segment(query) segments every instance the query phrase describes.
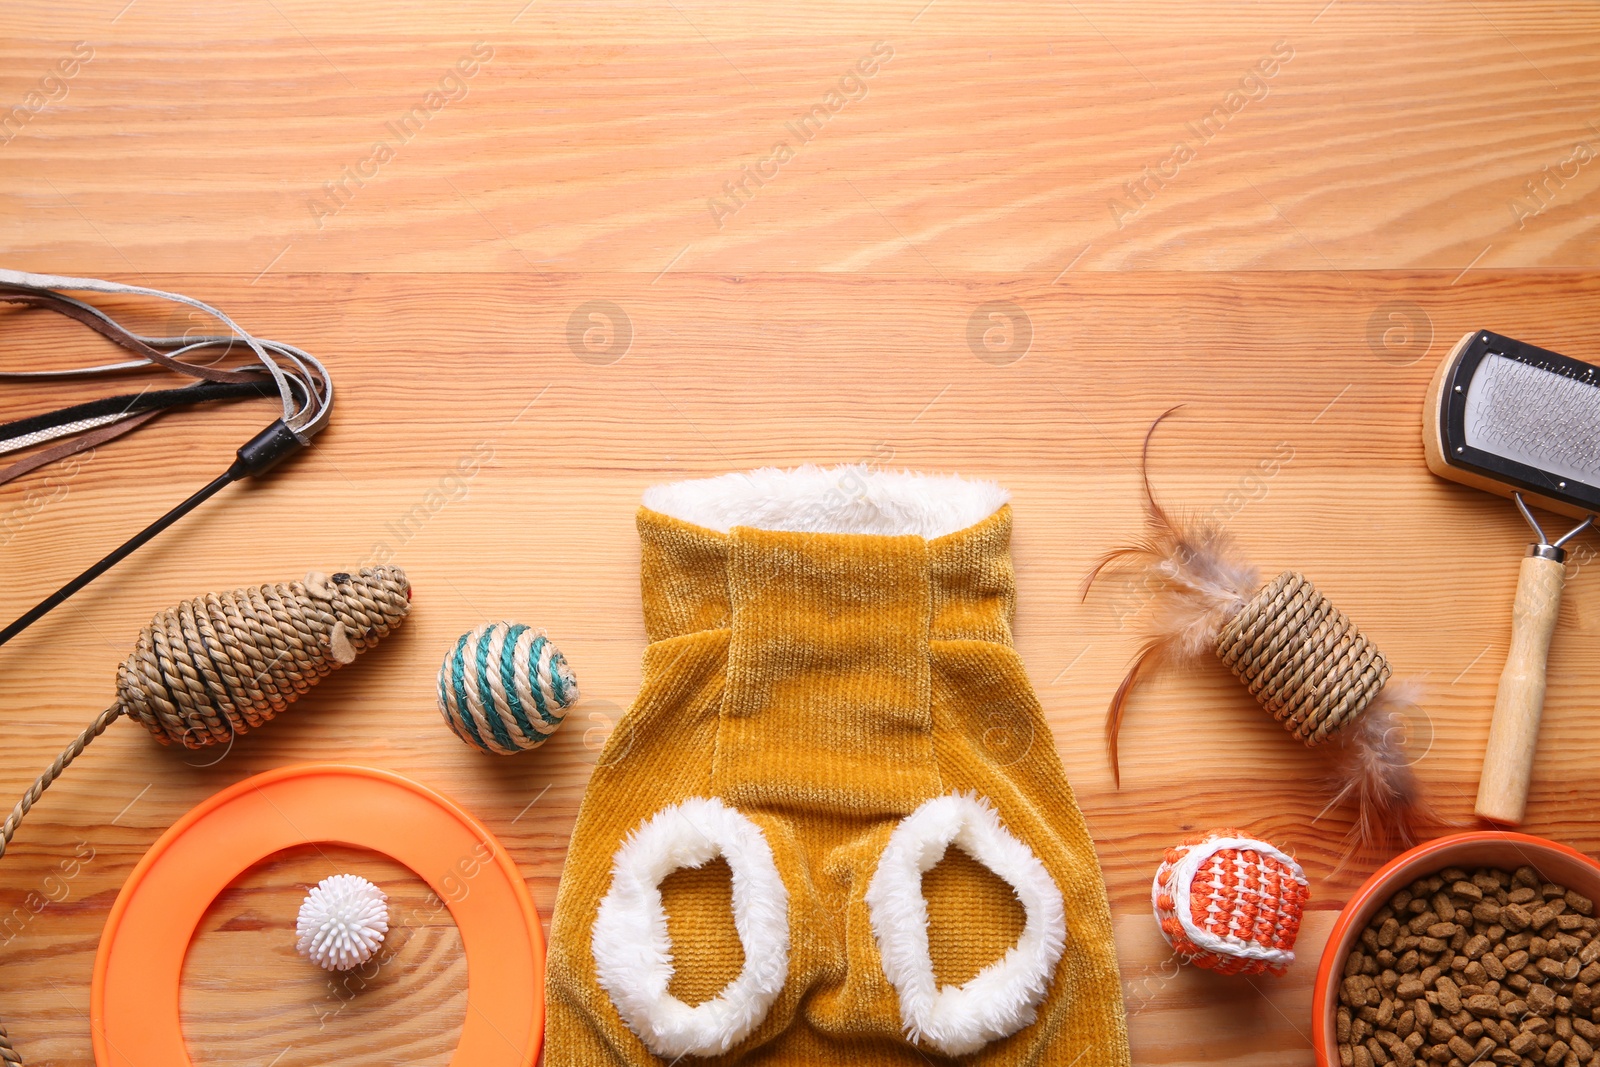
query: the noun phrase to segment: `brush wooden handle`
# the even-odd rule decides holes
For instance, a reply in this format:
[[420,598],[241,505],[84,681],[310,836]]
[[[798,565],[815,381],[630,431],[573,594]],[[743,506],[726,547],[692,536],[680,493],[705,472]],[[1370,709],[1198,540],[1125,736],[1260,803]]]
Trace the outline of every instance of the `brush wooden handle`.
[[1524,815],[1546,687],[1546,667],[1551,640],[1559,611],[1565,572],[1562,562],[1530,555],[1522,560],[1513,614],[1513,628],[1509,653],[1499,684],[1475,808],[1478,816],[1499,823],[1519,825]]

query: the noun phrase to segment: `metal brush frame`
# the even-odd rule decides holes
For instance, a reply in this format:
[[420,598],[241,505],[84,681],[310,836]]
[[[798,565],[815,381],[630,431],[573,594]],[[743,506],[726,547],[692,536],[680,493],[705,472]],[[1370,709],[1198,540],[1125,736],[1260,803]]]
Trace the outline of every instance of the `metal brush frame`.
[[1467,390],[1484,358],[1496,355],[1600,388],[1600,368],[1493,332],[1479,330],[1449,370],[1440,417],[1440,431],[1446,460],[1451,466],[1473,471],[1497,482],[1509,484],[1535,495],[1558,501],[1585,512],[1600,512],[1600,488],[1571,478],[1562,478],[1466,444],[1464,428]]

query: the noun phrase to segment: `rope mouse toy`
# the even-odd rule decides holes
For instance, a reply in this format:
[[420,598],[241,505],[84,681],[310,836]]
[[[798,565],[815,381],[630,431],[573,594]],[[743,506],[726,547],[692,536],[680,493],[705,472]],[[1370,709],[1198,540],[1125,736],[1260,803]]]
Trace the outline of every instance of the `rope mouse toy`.
[[[73,740],[28,789],[0,828],[0,857],[6,851],[21,822],[41,796],[89,744],[121,716],[138,720],[160,744],[198,749],[225,743],[270,721],[324,677],[369,650],[401,624],[409,610],[411,587],[399,567],[382,566],[329,575],[313,572],[300,581],[254,587],[193,598],[158,614],[141,632],[134,648],[118,671],[116,700]],[[0,1062],[20,1067],[22,1061],[0,1023]]]

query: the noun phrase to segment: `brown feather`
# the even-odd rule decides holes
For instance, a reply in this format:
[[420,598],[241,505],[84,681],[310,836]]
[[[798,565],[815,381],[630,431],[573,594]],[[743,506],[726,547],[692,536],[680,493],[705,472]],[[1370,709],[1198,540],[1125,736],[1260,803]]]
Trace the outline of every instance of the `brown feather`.
[[1120,772],[1118,752],[1120,727],[1127,699],[1133,687],[1137,685],[1146,668],[1156,666],[1153,662],[1158,656],[1159,652],[1157,648],[1147,643],[1141,650],[1115,692],[1109,705],[1106,726],[1106,737],[1115,785],[1120,788]]
[[1323,812],[1353,797],[1357,808],[1347,840],[1346,859],[1356,852],[1375,847],[1386,849],[1395,843],[1407,848],[1419,841],[1425,828],[1440,822],[1427,803],[1413,766],[1415,762],[1405,751],[1405,726],[1400,712],[1417,705],[1420,687],[1410,681],[1396,681],[1383,688],[1357,722],[1340,731],[1336,739],[1335,766],[1337,792]]
[[1155,428],[1178,408],[1170,409],[1157,418],[1145,435],[1140,462],[1146,510],[1146,530],[1129,544],[1109,551],[1094,564],[1083,584],[1083,595],[1104,574],[1124,574],[1151,591],[1151,609],[1147,612],[1143,645],[1113,697],[1107,715],[1106,736],[1115,779],[1119,782],[1118,738],[1127,702],[1136,686],[1153,671],[1170,666],[1191,667],[1213,652],[1218,632],[1258,588],[1257,570],[1240,559],[1226,532],[1211,522],[1189,527],[1174,520],[1155,498],[1149,482],[1149,447]]

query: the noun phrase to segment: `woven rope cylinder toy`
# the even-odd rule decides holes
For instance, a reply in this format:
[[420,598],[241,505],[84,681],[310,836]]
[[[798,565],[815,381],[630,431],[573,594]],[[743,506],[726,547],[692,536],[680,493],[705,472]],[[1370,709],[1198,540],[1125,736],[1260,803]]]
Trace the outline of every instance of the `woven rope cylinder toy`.
[[1167,852],[1152,882],[1152,907],[1164,938],[1189,963],[1225,974],[1283,974],[1294,958],[1293,949],[1309,895],[1308,884],[1300,864],[1276,847],[1226,828],[1189,841]]
[[1366,710],[1391,675],[1385,658],[1351,621],[1298,572],[1285,571],[1266,585],[1223,626],[1214,645],[1217,656],[1245,684],[1252,695],[1289,733],[1312,748],[1353,722]]
[[[1140,649],[1107,706],[1106,735],[1113,773],[1120,785],[1118,741],[1125,709],[1142,681],[1156,671],[1197,666],[1213,655],[1231,670],[1260,705],[1303,745],[1327,754],[1333,769],[1331,806],[1350,799],[1356,812],[1347,838],[1351,849],[1394,841],[1411,845],[1434,820],[1406,745],[1405,711],[1416,704],[1419,688],[1415,682],[1392,684],[1389,663],[1369,639],[1301,574],[1287,569],[1263,586],[1257,569],[1238,549],[1216,518],[1178,519],[1155,499],[1148,476],[1150,440],[1169,410],[1146,433],[1143,452],[1145,521],[1141,535],[1103,555],[1086,578],[1085,591],[1101,574],[1118,576],[1139,599],[1144,631]],[[1278,459],[1262,461],[1263,474],[1276,472]]]
[[576,680],[564,657],[543,633],[514,622],[486,623],[461,636],[443,662],[437,680],[439,709],[450,729],[462,740],[488,752],[506,754],[535,749],[544,743],[562,723],[566,709],[580,697]]

